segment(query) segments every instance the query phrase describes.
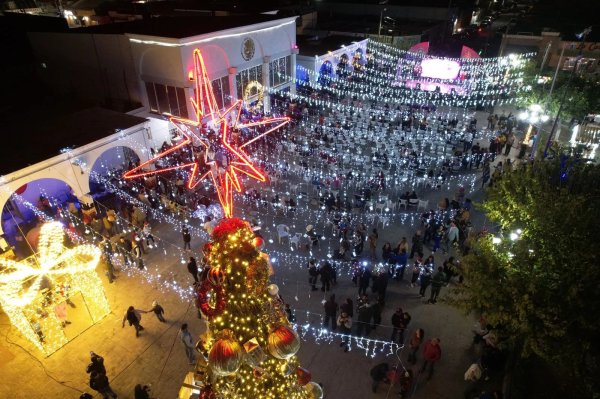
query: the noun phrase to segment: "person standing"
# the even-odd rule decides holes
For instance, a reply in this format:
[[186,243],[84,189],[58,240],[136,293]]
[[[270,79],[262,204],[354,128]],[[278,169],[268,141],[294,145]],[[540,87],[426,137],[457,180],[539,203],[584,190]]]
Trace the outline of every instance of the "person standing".
[[455,245],[457,245],[459,241],[459,230],[455,222],[453,220],[450,224],[450,225],[446,234],[446,240],[444,241],[445,245],[445,251],[443,252],[447,252],[451,253],[451,252]]
[[142,254],[143,256],[143,251],[141,247],[141,244],[136,240],[135,239],[132,243],[133,247],[132,251],[134,256],[136,260],[137,265],[140,270],[143,270],[145,266],[144,265],[143,259]]
[[112,245],[107,236],[103,236],[102,240],[99,245],[101,250],[103,260],[106,266],[107,270],[107,276],[110,284],[115,279],[114,270],[114,266],[112,262],[113,250]]
[[413,266],[410,288],[414,287],[418,280],[421,273],[422,265],[422,258],[420,253]]
[[[143,226],[142,230],[142,234],[143,238],[145,238],[147,247],[149,248],[153,248],[153,246],[156,246],[154,236],[153,238],[152,232],[152,228],[148,220],[145,220]],[[152,245],[151,246],[150,241],[152,241]]]
[[432,270],[429,264],[425,264],[423,268],[420,278],[420,288],[419,293],[422,299],[425,295],[427,287],[431,284]]
[[152,304],[152,308],[147,312],[153,312],[156,316],[159,321],[163,323],[167,322],[166,321],[163,315],[164,315],[164,309],[155,299]]
[[347,298],[346,300],[340,307],[341,312],[345,312],[351,319],[353,316],[353,302],[351,298]]
[[352,320],[346,312],[342,311],[340,315],[337,320],[337,325],[340,329],[340,333],[344,335],[341,342],[340,346],[344,347],[344,352],[349,352],[349,339],[350,341],[349,335],[351,332],[352,324]]
[[372,379],[372,393],[376,393],[378,385],[382,382],[388,383],[389,381],[387,376],[390,369],[388,363],[382,363],[375,366],[370,370],[370,374]]
[[130,264],[134,263],[134,259],[132,255],[133,246],[132,242],[128,239],[122,236],[119,239],[119,248],[118,246],[119,251],[123,257],[123,261],[127,264]]
[[198,276],[198,272],[199,272],[197,263],[195,258],[190,256],[190,260],[187,265],[188,272],[191,274],[194,279],[195,283],[199,282]]
[[376,249],[377,251],[377,243],[379,235],[378,234],[377,229],[374,228],[368,237],[369,247],[370,256],[372,260],[377,260]]
[[436,302],[442,287],[446,284],[446,276],[444,272],[442,267],[440,266],[435,274],[432,279],[431,285],[432,285],[430,298],[428,303],[435,304]]
[[413,334],[409,342],[409,349],[408,362],[412,364],[416,364],[416,354],[424,338],[424,330],[419,327]]
[[356,336],[362,337],[364,331],[364,335],[368,335],[370,332],[372,315],[372,311],[367,295],[363,295],[359,302],[357,310],[357,323]]
[[309,279],[309,283],[311,286],[311,291],[315,291],[317,290],[316,286],[317,280],[319,273],[314,258],[309,261],[308,267]]
[[358,280],[359,290],[358,294],[361,295],[366,296],[367,294],[367,290],[369,286],[371,280],[372,274],[370,270],[366,265],[365,267],[363,267],[360,273]]
[[90,387],[100,393],[104,399],[117,398],[117,394],[111,389],[107,376],[94,371],[91,374],[89,383]]
[[335,300],[335,295],[331,295],[329,299],[323,304],[325,313],[323,327],[327,327],[331,320],[331,331],[335,331],[336,329],[337,315],[338,305]]
[[392,334],[390,340],[390,341],[395,342],[396,337],[401,326],[401,321],[403,313],[403,309],[401,308],[397,308],[397,309],[392,316],[391,321],[393,328]]
[[141,321],[141,313],[148,313],[143,310],[136,309],[132,306],[129,306],[123,318],[122,323],[123,329],[125,325],[125,321],[128,321],[130,326],[134,326],[136,333],[136,337],[139,337],[139,332],[145,329],[143,327],[140,323]]
[[179,337],[184,347],[188,361],[190,365],[195,365],[196,361],[194,351],[194,346],[193,339],[191,334],[188,330],[188,326],[185,322],[181,327],[179,334]]
[[321,277],[322,288],[320,289],[323,291],[330,291],[330,286],[332,277],[334,272],[332,267],[330,263],[326,260],[321,268],[320,267],[319,273]]
[[409,259],[413,259],[415,253],[418,254],[422,254],[423,252],[423,239],[421,234],[421,230],[417,230],[415,234],[412,238],[412,242],[411,251],[409,257]]
[[441,348],[439,344],[440,342],[439,338],[433,338],[433,339],[426,341],[423,349],[423,353],[424,361],[420,371],[422,373],[428,370],[427,380],[430,380],[433,374],[434,370],[434,364],[438,362],[441,358]]
[[183,248],[184,250],[187,249],[191,250],[191,235],[188,228],[187,227],[183,227],[182,231],[183,241],[184,243]]

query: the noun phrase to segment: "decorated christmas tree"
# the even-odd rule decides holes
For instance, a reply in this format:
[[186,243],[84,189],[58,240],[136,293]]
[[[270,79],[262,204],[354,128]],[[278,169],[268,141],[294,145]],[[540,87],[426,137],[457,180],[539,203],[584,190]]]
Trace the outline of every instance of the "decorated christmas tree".
[[200,398],[299,398],[306,399],[321,398],[323,394],[319,385],[311,381],[310,372],[300,366],[295,355],[300,348],[300,339],[287,319],[283,301],[275,284],[269,284],[269,276],[273,273],[268,255],[260,251],[262,239],[254,234],[246,222],[236,218],[223,220],[214,230],[212,240],[204,249],[206,269],[203,273],[204,278],[197,289],[197,306],[208,319],[209,331],[200,337],[197,348],[201,354],[198,363],[196,376],[202,386]]

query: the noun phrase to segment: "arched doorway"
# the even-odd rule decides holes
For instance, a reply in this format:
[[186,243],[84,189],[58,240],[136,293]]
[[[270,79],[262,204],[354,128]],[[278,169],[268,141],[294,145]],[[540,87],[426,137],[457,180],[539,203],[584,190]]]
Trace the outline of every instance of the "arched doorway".
[[341,54],[340,59],[336,69],[336,74],[341,77],[346,77],[349,72],[349,58],[347,54]]
[[75,209],[79,209],[79,202],[72,189],[68,184],[61,180],[52,178],[44,178],[31,181],[19,187],[5,204],[2,211],[2,225],[4,233],[3,237],[8,244],[14,248],[14,255],[19,259],[26,258],[36,251],[39,228],[39,221],[47,219],[56,219],[61,217],[60,210]]
[[125,146],[117,146],[108,149],[101,154],[96,160],[92,166],[89,178],[90,194],[94,197],[101,195],[107,191],[106,183],[110,181],[114,182],[121,179],[121,177],[125,171],[132,169],[140,163],[140,159],[136,152],[130,148]]
[[325,61],[321,66],[319,71],[318,82],[319,84],[327,86],[331,83],[331,79],[333,74],[333,66],[331,62],[329,61]]

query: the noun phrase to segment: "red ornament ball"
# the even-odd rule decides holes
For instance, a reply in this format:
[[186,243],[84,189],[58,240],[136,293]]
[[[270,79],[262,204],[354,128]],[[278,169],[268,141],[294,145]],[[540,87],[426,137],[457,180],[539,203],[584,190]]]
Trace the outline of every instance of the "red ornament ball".
[[306,385],[307,384],[311,381],[312,377],[311,372],[308,370],[304,368],[300,367],[298,367],[296,371],[298,384],[302,386]]
[[225,274],[220,268],[216,268],[214,267],[209,270],[207,277],[209,282],[214,286],[222,286],[225,281]]
[[264,244],[264,240],[262,237],[256,236],[253,241],[254,247],[258,249],[262,248],[262,247]]
[[200,394],[199,399],[216,399],[216,395],[214,391],[213,390],[211,385],[206,385],[202,390]]

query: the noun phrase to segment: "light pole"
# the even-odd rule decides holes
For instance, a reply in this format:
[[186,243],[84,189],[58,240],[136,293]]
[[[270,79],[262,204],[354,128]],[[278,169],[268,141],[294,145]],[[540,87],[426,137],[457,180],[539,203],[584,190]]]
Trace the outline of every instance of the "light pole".
[[[527,110],[520,113],[518,117],[521,121],[525,121],[529,123],[529,127],[524,138],[522,145],[528,145],[533,127],[539,122],[544,123],[548,121],[549,117],[544,111],[540,104],[533,104],[529,106]],[[532,145],[530,157],[532,160],[535,156],[535,151],[537,144],[539,140],[539,135]]]
[[582,32],[576,35],[581,41],[582,45],[577,56],[575,63],[567,81],[560,103],[555,119],[544,150],[543,158],[546,159],[550,145],[559,121],[560,115],[562,111],[564,104],[573,75],[575,74],[580,60],[581,60],[586,37],[591,31],[591,27],[588,27]]
[[387,8],[383,8],[381,12],[380,13],[380,18],[378,32],[378,36],[380,40],[381,38],[381,33],[383,22],[383,15],[387,10]]

